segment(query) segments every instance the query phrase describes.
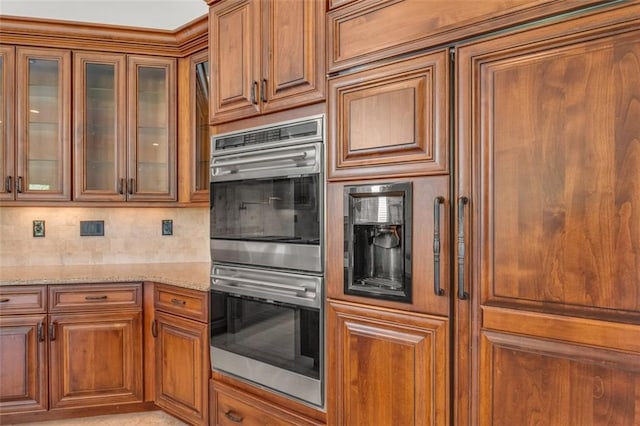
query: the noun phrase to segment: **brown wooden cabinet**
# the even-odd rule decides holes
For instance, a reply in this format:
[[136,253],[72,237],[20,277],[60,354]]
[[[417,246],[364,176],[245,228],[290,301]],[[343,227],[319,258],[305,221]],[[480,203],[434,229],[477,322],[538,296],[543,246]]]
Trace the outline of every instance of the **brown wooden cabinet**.
[[213,4],[210,10],[210,44],[211,78],[210,123],[215,124],[291,108],[324,100],[324,18],[326,2],[310,0],[301,1],[295,0],[262,1],[254,0],[227,0]]
[[45,336],[47,324],[46,309],[46,295],[45,288],[41,286],[25,286],[21,287],[0,287],[0,366],[0,414],[46,411],[48,407],[47,356]]
[[549,424],[640,424],[640,345],[640,147],[638,137],[640,133],[640,6],[636,2],[606,11],[598,11],[537,28],[469,43],[458,48],[458,178],[455,192],[461,204],[455,232],[462,237],[454,276],[469,296],[456,300],[456,383],[454,424]]
[[69,50],[58,49],[19,47],[14,52],[13,47],[2,46],[2,68],[1,72],[2,88],[0,96],[2,115],[0,154],[2,165],[2,188],[0,192],[0,199],[17,200],[65,201],[71,199],[71,160],[70,117],[71,54]]
[[329,79],[328,122],[328,180],[401,175],[443,174],[448,172],[449,162],[449,132],[448,128],[449,108],[449,62],[447,49],[371,69]]
[[204,292],[156,284],[154,290],[155,317],[151,331],[156,339],[156,392],[155,403],[168,412],[192,424],[205,425],[208,418],[208,382],[210,369],[208,331],[208,293]]
[[211,381],[211,417],[209,422],[210,426],[231,426],[239,424],[250,426],[262,426],[266,425],[277,426],[317,426],[325,424],[314,419],[309,418],[280,405],[276,405],[265,400],[219,382]]
[[176,91],[175,60],[171,58],[110,54],[102,52],[74,52],[74,116],[75,120],[74,181],[74,199],[100,201],[172,201],[176,199],[177,140],[176,133],[177,109],[175,105]]
[[50,409],[71,408],[139,402],[143,401],[142,366],[142,329],[141,284],[113,284],[108,286],[78,285],[49,286],[49,325],[48,329]]
[[420,424],[449,425],[449,321],[445,318],[383,309],[329,300],[327,306],[327,344],[331,348],[328,352],[328,423],[334,425],[405,425]]

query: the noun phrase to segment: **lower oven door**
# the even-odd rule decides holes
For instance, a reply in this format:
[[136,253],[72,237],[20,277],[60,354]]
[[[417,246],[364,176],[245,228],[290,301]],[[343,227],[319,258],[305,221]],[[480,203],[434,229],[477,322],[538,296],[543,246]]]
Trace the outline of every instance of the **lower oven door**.
[[[317,406],[323,406],[322,376],[323,372],[322,317],[320,304],[316,304],[314,298],[320,299],[321,278],[267,271],[253,270],[249,268],[214,267],[211,295],[211,359],[213,368],[264,386]],[[283,276],[281,282],[271,282],[276,276]],[[298,294],[302,298],[301,303],[294,303]],[[263,292],[272,293],[267,298]]]

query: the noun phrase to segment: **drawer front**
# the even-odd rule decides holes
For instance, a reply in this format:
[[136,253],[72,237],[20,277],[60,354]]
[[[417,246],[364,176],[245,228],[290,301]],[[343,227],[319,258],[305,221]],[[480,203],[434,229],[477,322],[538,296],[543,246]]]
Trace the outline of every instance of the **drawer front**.
[[49,286],[50,312],[90,311],[108,309],[141,308],[142,292],[141,284],[137,283],[126,283],[124,284],[100,284]]
[[0,315],[11,314],[43,313],[46,312],[46,286],[12,286],[10,287],[0,287]]
[[208,322],[208,292],[205,292],[166,285],[156,284],[154,287],[154,303],[155,309],[166,312],[203,322]]

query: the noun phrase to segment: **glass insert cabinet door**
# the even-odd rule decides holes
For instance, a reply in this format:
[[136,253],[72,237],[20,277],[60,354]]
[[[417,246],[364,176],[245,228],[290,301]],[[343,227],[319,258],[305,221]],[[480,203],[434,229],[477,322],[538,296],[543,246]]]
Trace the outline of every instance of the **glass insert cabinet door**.
[[17,48],[16,53],[17,63],[16,72],[17,86],[17,164],[15,182],[16,199],[37,199],[70,200],[70,110],[71,54],[68,50]]
[[74,52],[74,143],[74,200],[126,200],[126,181],[125,148],[126,92],[125,55],[100,53]]
[[128,175],[127,190],[129,199],[150,200],[165,200],[172,201],[176,199],[176,108],[175,59],[155,58],[136,56],[128,56],[128,93],[129,105],[128,116],[129,120],[128,151]]
[[14,94],[13,90],[15,86],[14,75],[14,48],[9,46],[0,46],[0,178],[3,180],[0,184],[0,199],[13,199],[15,194],[14,187],[14,157],[13,155],[15,142],[13,135],[13,108]]
[[193,123],[191,127],[193,133],[191,136],[194,143],[189,145],[193,147],[192,155],[194,168],[191,179],[191,188],[190,201],[208,201],[209,197],[208,193],[209,189],[209,159],[210,155],[209,124],[209,74],[208,51],[192,56],[190,63],[191,67],[190,90],[192,95],[191,104],[192,117]]

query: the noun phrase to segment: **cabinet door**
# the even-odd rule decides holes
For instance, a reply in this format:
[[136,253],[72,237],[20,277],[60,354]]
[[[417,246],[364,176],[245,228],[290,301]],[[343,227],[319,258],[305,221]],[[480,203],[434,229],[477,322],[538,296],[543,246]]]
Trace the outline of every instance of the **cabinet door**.
[[68,50],[24,48],[16,48],[17,61],[16,84],[17,100],[17,148],[16,199],[63,200],[70,200],[71,181],[70,183],[71,165],[70,157],[71,55]]
[[50,409],[142,402],[142,320],[140,311],[129,312],[54,314],[49,316],[50,392]]
[[125,126],[126,117],[125,113],[126,81],[125,68],[126,64],[124,55],[115,55],[103,53],[74,52],[74,200],[124,200],[126,171],[125,164],[125,143],[126,139]]
[[329,80],[328,120],[328,180],[396,175],[418,175],[444,173],[448,171],[449,68],[447,50],[442,50],[434,53],[376,68],[334,78]]
[[211,77],[210,122],[214,124],[257,115],[260,111],[259,100],[260,64],[261,47],[260,36],[260,0],[231,0],[218,3],[210,8],[209,23],[210,27],[209,38]]
[[0,317],[0,379],[0,414],[41,411],[45,411],[47,407],[47,366],[45,336],[46,315],[15,315]]
[[263,27],[262,68],[262,77],[260,91],[263,112],[271,112],[318,101],[324,98],[325,75],[324,70],[324,20],[326,5],[325,1],[305,0],[278,0],[262,2]]
[[[448,214],[450,203],[447,195],[449,190],[449,176],[433,176],[428,177],[396,179],[392,182],[410,182],[412,186],[412,205],[411,218],[412,224],[411,245],[411,273],[412,299],[411,303],[369,298],[344,294],[345,262],[345,225],[348,221],[344,205],[344,184],[340,182],[332,182],[327,185],[327,229],[326,268],[327,295],[331,298],[403,310],[412,311],[444,316],[449,316],[451,298],[455,292],[450,283],[450,263],[449,254],[451,245],[449,233],[450,225]],[[348,185],[371,184],[371,181],[350,181]],[[434,245],[440,249],[434,251]],[[436,294],[437,287],[441,290]]]
[[207,324],[196,322],[157,311],[154,326],[154,335],[156,335],[156,404],[167,411],[188,422],[199,425],[206,423],[208,410],[208,383],[210,367],[208,354],[209,350]]
[[457,231],[468,251],[457,251],[462,261],[456,272],[469,296],[457,302],[457,403],[455,424],[539,424],[554,425],[577,424],[640,424],[640,143],[640,6],[636,3],[554,24],[464,46],[459,51],[459,168],[458,196],[470,199],[463,204]]
[[14,78],[15,58],[14,48],[9,46],[0,46],[0,180],[0,200],[7,199],[14,199],[14,152],[15,146],[13,120],[14,120],[15,82]]
[[175,60],[170,58],[160,58],[137,56],[128,56],[128,77],[128,169],[127,196],[129,200],[154,201],[175,201],[177,180],[176,175],[177,164],[176,159],[176,121],[177,117],[176,96]]
[[446,319],[416,314],[407,314],[397,311],[373,309],[363,306],[329,301],[327,310],[328,366],[328,423],[338,425],[449,425],[449,399],[448,395],[449,367],[449,323]]

